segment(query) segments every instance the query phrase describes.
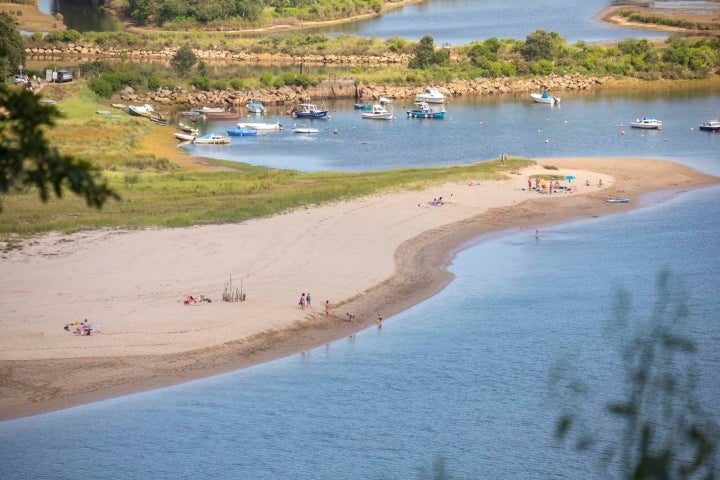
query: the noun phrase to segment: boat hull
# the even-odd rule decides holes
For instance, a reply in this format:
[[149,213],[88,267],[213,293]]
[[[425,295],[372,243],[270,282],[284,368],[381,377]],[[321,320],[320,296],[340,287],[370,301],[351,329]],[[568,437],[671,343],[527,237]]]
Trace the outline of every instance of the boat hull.
[[545,94],[531,93],[531,97],[535,103],[548,104],[555,105],[560,103],[560,98],[552,96]]
[[439,112],[420,112],[408,111],[407,114],[409,118],[414,118],[437,119],[445,119],[445,111]]
[[229,129],[227,130],[227,134],[231,136],[257,136],[257,130],[251,129],[235,128],[237,129]]
[[237,124],[238,128],[245,129],[250,129],[268,131],[273,131],[284,130],[283,124],[277,123],[272,123],[250,122],[241,122]]
[[705,122],[700,125],[699,124],[699,129],[705,131],[709,131],[713,132],[720,131],[720,120],[714,120],[706,122]]
[[239,114],[232,112],[206,112],[202,115],[208,120],[238,120]]

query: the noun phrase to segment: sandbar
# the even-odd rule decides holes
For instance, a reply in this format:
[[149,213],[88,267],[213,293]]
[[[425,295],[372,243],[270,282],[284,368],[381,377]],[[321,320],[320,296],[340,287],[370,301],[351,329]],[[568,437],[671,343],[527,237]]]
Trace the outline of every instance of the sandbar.
[[[399,191],[326,205],[310,206],[272,217],[233,224],[133,231],[95,230],[66,235],[51,233],[34,238],[19,249],[0,255],[0,330],[0,419],[30,415],[135,392],[172,385],[298,353],[347,336],[373,324],[378,313],[387,321],[395,314],[439,292],[452,278],[446,268],[458,252],[483,236],[511,230],[534,235],[536,230],[566,221],[621,212],[644,205],[647,192],[662,192],[664,196],[719,183],[719,179],[666,160],[617,158],[538,159],[535,166],[507,174],[507,180],[436,184],[423,190]],[[576,177],[562,184],[575,187],[575,193],[540,194],[527,186],[529,176],[551,172],[542,165],[558,167],[554,173]],[[100,327],[100,333],[82,337],[64,329],[67,324],[85,320]],[[186,295],[204,295],[212,300],[188,307],[184,302]],[[245,294],[245,302],[226,302],[221,300],[225,291]],[[312,306],[302,310],[297,303],[301,294],[311,292]],[[609,197],[629,198],[628,204],[608,204]],[[331,310],[327,316],[322,305],[329,300]],[[430,205],[443,196],[443,206]]]

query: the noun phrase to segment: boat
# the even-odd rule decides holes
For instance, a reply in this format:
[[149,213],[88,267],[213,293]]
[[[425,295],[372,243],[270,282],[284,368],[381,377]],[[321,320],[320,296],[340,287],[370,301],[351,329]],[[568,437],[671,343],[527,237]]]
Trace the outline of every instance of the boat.
[[284,130],[283,125],[278,122],[274,123],[258,122],[240,122],[237,124],[238,128],[250,129],[259,130],[272,130],[276,131],[279,130]]
[[151,122],[157,125],[164,126],[168,125],[168,120],[164,118],[161,116],[152,116],[149,118]]
[[293,128],[293,133],[300,134],[315,134],[319,133],[319,129],[310,127],[297,127]]
[[720,119],[713,119],[715,120],[711,120],[704,122],[698,126],[700,130],[709,131],[720,131]]
[[234,129],[229,129],[226,131],[229,136],[256,136],[257,134],[257,130],[253,129],[245,128],[232,128]]
[[179,116],[185,117],[191,119],[191,121],[196,121],[202,117],[204,115],[200,112],[196,111],[181,111],[180,113],[179,111]]
[[178,132],[174,133],[174,137],[179,140],[186,141],[191,141],[196,138],[196,135],[194,135],[189,133]]
[[145,117],[149,117],[156,113],[153,107],[149,104],[145,104],[141,106],[130,105],[128,108],[129,113],[133,115]]
[[373,109],[373,104],[371,103],[367,103],[363,104],[359,103],[355,103],[354,105],[354,109],[357,110],[369,111]]
[[648,116],[641,119],[637,119],[629,123],[632,128],[651,129],[662,129],[662,121],[657,119],[653,117]]
[[424,118],[441,119],[445,118],[445,110],[435,111],[431,108],[427,102],[421,102],[415,102],[415,108],[407,111],[408,118]]
[[421,102],[432,103],[437,104],[445,102],[445,95],[441,93],[439,89],[435,87],[426,87],[423,93],[417,95],[415,99],[416,102]]
[[245,106],[247,110],[251,113],[257,113],[261,114],[266,112],[266,109],[263,104],[259,101],[255,100],[250,100]]
[[303,103],[298,105],[291,110],[291,116],[298,118],[326,118],[329,110],[321,110],[314,104],[307,103]]
[[197,136],[198,133],[198,128],[181,122],[180,123],[179,121],[178,128],[184,132],[187,132]]
[[394,115],[392,111],[387,110],[384,106],[379,104],[374,104],[370,112],[362,112],[362,118],[370,119],[387,120],[394,120]]
[[199,137],[195,137],[192,141],[193,144],[202,145],[206,145],[229,144],[231,140],[230,136],[225,136],[212,133],[208,133]]
[[234,112],[226,111],[220,112],[203,112],[205,119],[210,120],[238,120],[239,114]]
[[118,109],[123,109],[127,108],[125,104],[117,103],[112,103],[111,106]]
[[203,107],[198,108],[194,111],[196,112],[202,115],[202,114],[209,113],[220,113],[225,112],[225,108],[223,107],[207,107],[203,106]]
[[547,104],[556,105],[560,103],[560,97],[551,96],[546,92],[543,91],[542,93],[531,93],[530,95],[534,102],[539,103]]
[[39,101],[43,104],[48,105],[55,105],[57,102],[55,100],[49,99],[42,99]]
[[111,115],[111,112],[108,110],[98,110],[97,109],[96,114],[103,115]]
[[611,203],[615,204],[616,203],[629,203],[629,198],[608,198],[607,200],[606,198],[606,203]]

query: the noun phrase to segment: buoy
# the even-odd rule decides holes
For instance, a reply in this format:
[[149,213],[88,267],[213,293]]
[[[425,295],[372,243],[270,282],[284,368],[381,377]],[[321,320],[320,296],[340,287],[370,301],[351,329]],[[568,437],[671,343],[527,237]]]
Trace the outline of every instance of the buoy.
[[338,132],[337,128],[336,130],[335,128],[333,131],[334,134],[337,134]]
[[545,139],[545,142],[546,144],[549,143],[549,139]]
[[625,131],[623,130],[621,130],[620,134],[623,135],[625,135]]

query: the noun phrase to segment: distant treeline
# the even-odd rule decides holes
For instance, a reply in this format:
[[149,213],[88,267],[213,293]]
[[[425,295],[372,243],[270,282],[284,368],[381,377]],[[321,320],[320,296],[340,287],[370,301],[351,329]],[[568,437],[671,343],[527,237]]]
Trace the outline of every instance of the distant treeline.
[[689,30],[706,31],[715,31],[720,30],[720,22],[712,21],[707,22],[695,21],[682,18],[677,18],[656,14],[646,13],[648,14],[641,13],[631,10],[621,10],[620,15],[632,22],[637,23],[660,25],[680,28]]
[[380,13],[384,0],[204,0],[127,0],[123,1],[113,0],[113,8],[119,9],[127,17],[131,18],[140,25],[149,25],[162,26],[170,24],[176,26],[199,24],[211,25],[221,23],[227,26],[255,24],[262,21],[270,22],[273,18],[294,19],[300,21],[345,18],[372,11]]

